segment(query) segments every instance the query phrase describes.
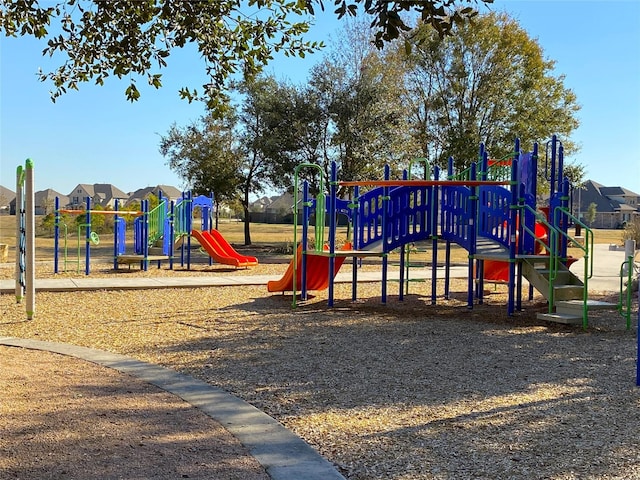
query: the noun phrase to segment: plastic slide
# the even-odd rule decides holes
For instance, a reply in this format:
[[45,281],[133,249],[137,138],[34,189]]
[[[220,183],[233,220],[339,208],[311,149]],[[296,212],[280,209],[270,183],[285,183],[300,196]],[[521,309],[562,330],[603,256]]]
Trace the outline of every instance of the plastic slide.
[[[327,288],[329,283],[329,263],[330,257],[314,255],[307,255],[307,266],[306,270],[307,290],[322,290]],[[293,279],[294,265],[292,260],[283,276],[280,280],[268,281],[267,288],[269,292],[278,292],[293,291]],[[296,282],[297,288],[301,288],[302,252],[302,246],[300,243],[297,250],[297,265],[295,269],[297,275]],[[346,257],[336,257],[335,262],[335,274],[337,274]],[[346,243],[340,250],[351,250],[351,243]]]
[[[495,260],[486,260],[484,263],[484,279],[493,282],[508,282],[509,276],[509,263]],[[547,229],[542,223],[535,223],[535,237],[542,240],[546,243],[548,235]],[[536,245],[536,250],[541,254],[543,249],[540,245]]]
[[257,265],[257,259],[254,257],[246,257],[239,254],[232,249],[235,252],[237,256],[229,255],[214,237],[211,233],[206,231],[202,232],[197,230],[192,230],[191,234],[200,244],[205,250],[217,263],[234,266],[235,268]]
[[228,242],[219,231],[215,229],[211,229],[209,233],[215,240],[220,247],[225,253],[228,257],[236,258],[242,263],[249,265],[257,265],[258,261],[256,257],[243,255],[236,251]]

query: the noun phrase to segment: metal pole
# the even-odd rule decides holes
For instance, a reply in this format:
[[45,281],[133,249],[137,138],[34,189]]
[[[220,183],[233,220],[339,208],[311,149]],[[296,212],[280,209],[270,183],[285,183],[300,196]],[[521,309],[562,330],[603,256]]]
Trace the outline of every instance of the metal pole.
[[34,188],[34,165],[31,159],[26,159],[25,200],[25,238],[26,242],[25,263],[25,277],[26,307],[27,319],[32,320],[35,312],[35,204],[34,197],[35,193]]

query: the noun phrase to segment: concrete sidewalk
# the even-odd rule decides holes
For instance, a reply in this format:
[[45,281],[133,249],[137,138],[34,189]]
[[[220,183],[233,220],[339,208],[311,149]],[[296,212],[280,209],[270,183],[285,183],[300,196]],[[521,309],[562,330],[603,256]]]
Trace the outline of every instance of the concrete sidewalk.
[[[615,292],[619,292],[620,288],[620,271],[622,264],[627,260],[623,247],[612,247],[607,244],[595,244],[592,252],[593,260],[593,275],[588,280],[587,286],[590,291]],[[570,270],[584,282],[585,261],[583,257],[570,266]]]

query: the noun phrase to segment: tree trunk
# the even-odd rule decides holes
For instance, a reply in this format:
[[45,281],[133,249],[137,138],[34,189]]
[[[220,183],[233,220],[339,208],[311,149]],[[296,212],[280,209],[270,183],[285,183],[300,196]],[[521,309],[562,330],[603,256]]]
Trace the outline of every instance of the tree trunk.
[[250,226],[249,203],[249,193],[248,189],[245,189],[243,202],[242,203],[244,214],[244,229],[245,245],[251,245]]

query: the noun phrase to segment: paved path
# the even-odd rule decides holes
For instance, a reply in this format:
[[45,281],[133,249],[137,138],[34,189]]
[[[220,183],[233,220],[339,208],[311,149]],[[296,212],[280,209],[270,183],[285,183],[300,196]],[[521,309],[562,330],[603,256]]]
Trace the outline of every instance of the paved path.
[[[590,291],[619,292],[620,284],[620,269],[622,265],[626,260],[624,248],[620,247],[615,248],[605,244],[595,244],[593,251],[593,276],[588,281],[587,285]],[[582,280],[584,276],[585,259],[581,258],[570,267],[571,271]]]

